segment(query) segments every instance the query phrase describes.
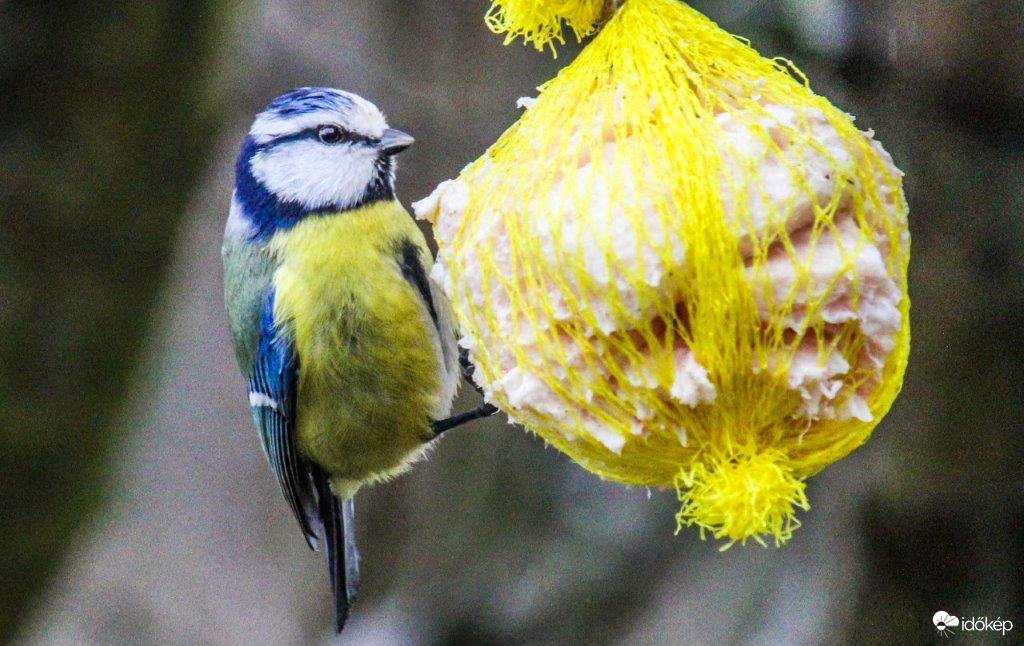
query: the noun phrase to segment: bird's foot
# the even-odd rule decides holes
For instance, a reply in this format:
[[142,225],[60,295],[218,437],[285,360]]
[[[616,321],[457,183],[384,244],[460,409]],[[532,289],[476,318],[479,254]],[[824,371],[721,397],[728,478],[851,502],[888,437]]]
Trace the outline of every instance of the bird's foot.
[[498,412],[498,408],[488,403],[484,402],[469,411],[440,420],[434,421],[432,425],[435,438],[447,431],[474,420],[490,416]]

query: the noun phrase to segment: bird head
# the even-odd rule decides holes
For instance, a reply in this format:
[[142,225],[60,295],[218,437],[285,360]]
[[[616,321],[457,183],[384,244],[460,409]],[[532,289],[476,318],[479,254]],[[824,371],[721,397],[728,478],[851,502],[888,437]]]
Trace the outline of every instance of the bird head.
[[394,156],[413,143],[413,138],[404,132],[389,128],[384,116],[374,104],[354,94],[330,88],[308,87],[294,90],[276,98],[257,116],[244,142],[236,164],[235,196],[228,228],[252,237],[269,235],[277,230],[291,226],[310,214],[349,210],[378,200],[394,198]]

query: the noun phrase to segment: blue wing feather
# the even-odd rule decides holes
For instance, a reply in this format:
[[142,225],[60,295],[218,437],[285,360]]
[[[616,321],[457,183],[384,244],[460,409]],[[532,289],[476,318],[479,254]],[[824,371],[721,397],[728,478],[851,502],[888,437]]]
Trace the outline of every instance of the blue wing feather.
[[319,525],[316,496],[308,467],[297,452],[294,439],[298,361],[293,344],[287,335],[275,323],[273,317],[274,291],[269,289],[262,306],[259,345],[249,381],[249,398],[253,418],[269,463],[310,547],[317,548],[317,535],[314,531],[314,525]]

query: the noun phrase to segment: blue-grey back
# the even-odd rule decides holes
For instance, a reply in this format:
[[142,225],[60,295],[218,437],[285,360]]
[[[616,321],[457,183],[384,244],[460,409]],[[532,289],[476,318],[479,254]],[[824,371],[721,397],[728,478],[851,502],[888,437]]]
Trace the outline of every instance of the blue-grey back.
[[260,316],[263,298],[270,286],[276,263],[267,251],[267,244],[262,241],[243,239],[229,234],[225,236],[222,250],[222,259],[224,267],[225,302],[236,356],[243,373],[248,376],[252,368],[259,342],[260,328]]

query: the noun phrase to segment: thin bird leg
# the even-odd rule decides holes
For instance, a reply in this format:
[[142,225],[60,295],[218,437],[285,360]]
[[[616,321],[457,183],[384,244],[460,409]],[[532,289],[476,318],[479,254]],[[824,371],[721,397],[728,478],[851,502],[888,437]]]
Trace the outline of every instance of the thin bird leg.
[[[474,420],[490,416],[499,411],[496,407],[483,401],[476,407],[464,413],[433,422],[432,426],[436,437],[447,431]],[[464,348],[460,348],[459,355],[459,360],[463,378],[483,397],[483,390],[473,381],[472,376],[475,368],[469,358],[468,351]]]
[[434,421],[432,425],[436,437],[447,431],[462,425],[468,422],[490,416],[499,411],[496,407],[488,403],[484,402],[471,410],[442,420]]

